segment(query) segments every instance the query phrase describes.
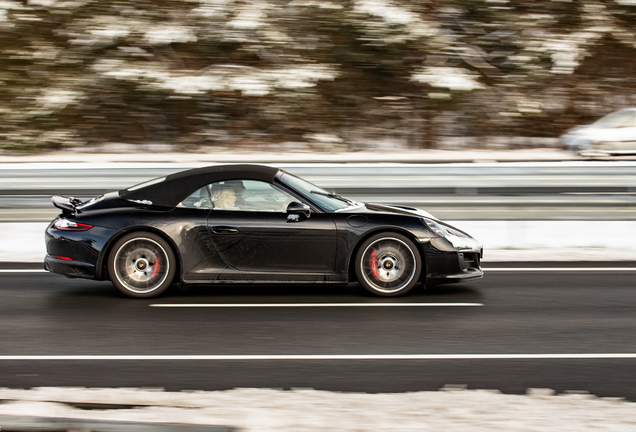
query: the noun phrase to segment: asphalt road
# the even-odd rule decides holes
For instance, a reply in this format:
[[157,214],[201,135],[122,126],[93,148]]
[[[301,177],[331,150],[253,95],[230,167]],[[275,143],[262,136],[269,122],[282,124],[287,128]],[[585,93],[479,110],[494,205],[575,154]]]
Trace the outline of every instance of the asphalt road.
[[[636,279],[635,263],[532,264],[540,268],[520,270],[524,263],[495,264],[482,280],[424,291],[421,287],[405,297],[390,299],[370,297],[355,283],[346,287],[292,286],[193,286],[173,289],[159,299],[133,300],[122,297],[109,283],[74,279],[37,271],[11,271],[19,266],[4,263],[0,269],[0,387],[18,388],[42,386],[161,387],[171,390],[190,389],[214,390],[241,387],[291,388],[304,387],[341,391],[394,392],[437,389],[447,384],[463,384],[469,388],[496,389],[509,393],[523,393],[528,387],[551,388],[557,391],[586,390],[601,396],[625,397],[636,401],[636,356],[596,358],[587,354],[636,354]],[[225,307],[152,307],[156,304],[221,305]],[[409,303],[401,306],[362,306],[358,305]],[[625,266],[616,270],[591,268]],[[520,354],[508,359],[503,354]],[[22,268],[37,269],[23,263]]]

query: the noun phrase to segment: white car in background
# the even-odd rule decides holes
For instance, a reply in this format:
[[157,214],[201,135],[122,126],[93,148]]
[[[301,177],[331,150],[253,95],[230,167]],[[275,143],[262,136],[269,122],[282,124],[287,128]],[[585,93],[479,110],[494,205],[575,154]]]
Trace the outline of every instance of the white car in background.
[[560,137],[565,149],[573,151],[583,156],[590,155],[611,155],[636,154],[636,108],[626,108],[611,113],[591,124],[582,126],[578,126],[567,131]]

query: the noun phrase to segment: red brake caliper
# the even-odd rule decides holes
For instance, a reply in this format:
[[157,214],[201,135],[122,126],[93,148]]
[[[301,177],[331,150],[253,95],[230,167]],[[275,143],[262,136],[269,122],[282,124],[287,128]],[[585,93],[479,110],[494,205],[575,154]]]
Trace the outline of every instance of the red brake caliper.
[[152,273],[151,274],[151,278],[153,278],[159,273],[161,265],[160,263],[160,259],[159,258],[155,258],[153,265]]
[[369,263],[371,270],[371,274],[375,280],[379,280],[379,276],[377,262],[377,252],[378,251],[374,250],[373,251],[370,258]]

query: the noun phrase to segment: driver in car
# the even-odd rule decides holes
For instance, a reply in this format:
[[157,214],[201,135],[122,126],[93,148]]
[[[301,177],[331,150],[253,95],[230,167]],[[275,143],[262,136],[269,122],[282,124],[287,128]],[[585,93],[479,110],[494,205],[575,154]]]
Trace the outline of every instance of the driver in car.
[[212,198],[214,202],[215,208],[226,209],[238,209],[245,208],[246,203],[243,196],[244,195],[245,187],[242,181],[238,180],[234,181],[228,181],[221,183],[212,185]]

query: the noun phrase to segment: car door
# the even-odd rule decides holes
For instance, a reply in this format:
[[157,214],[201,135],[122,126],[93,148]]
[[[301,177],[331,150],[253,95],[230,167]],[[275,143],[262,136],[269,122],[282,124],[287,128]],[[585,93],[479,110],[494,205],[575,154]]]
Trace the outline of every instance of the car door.
[[220,257],[212,243],[207,226],[208,215],[213,209],[208,187],[204,187],[196,191],[178,205],[171,213],[172,220],[180,222],[172,225],[174,230],[171,234],[177,243],[182,259],[181,263],[184,280],[191,282],[198,281],[209,281],[216,280],[221,273],[228,267],[225,261]]
[[[209,234],[218,254],[232,268],[223,273],[219,279],[299,280],[327,280],[334,271],[337,244],[336,239],[336,226],[329,214],[314,212],[308,218],[300,217],[290,217],[286,212],[287,205],[297,199],[273,185],[265,182],[250,180],[228,181],[210,185],[215,207],[209,214],[207,223]],[[234,195],[227,193],[227,189],[233,189]]]

